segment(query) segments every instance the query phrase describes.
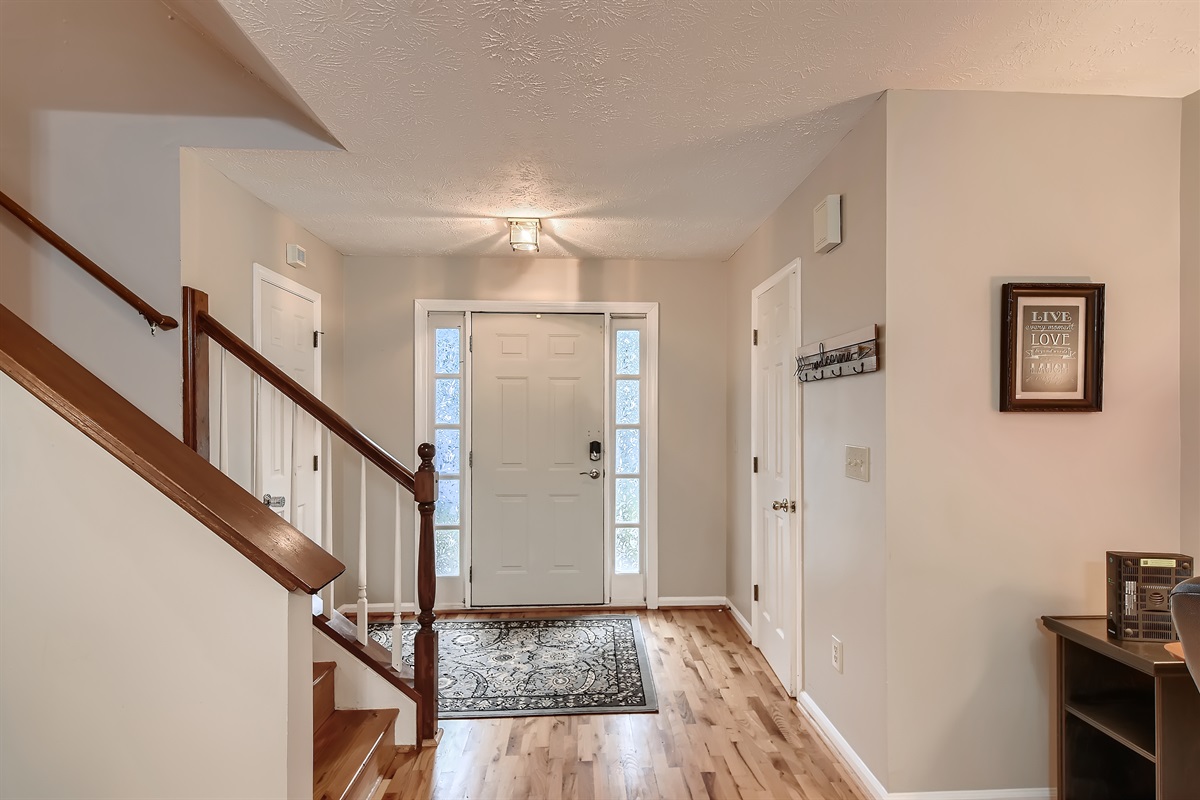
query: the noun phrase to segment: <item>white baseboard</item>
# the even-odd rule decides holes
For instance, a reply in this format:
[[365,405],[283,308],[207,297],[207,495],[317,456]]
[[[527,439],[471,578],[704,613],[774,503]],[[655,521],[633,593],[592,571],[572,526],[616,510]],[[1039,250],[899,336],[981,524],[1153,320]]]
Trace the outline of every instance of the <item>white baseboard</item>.
[[848,766],[862,791],[873,800],[890,800],[886,789],[848,743],[807,692],[800,692],[797,696],[797,705],[803,716],[811,722],[819,736],[841,759]]
[[1053,796],[1051,790],[1047,788],[1031,788],[1027,789],[989,790],[919,792],[889,793],[886,800],[1049,800]]
[[[368,603],[368,614],[386,613],[390,614],[394,613],[394,603]],[[344,614],[357,612],[357,604],[344,604],[336,608],[338,612]],[[401,604],[401,613],[404,614],[410,613],[415,614],[417,610],[415,603],[410,603],[406,602]]]
[[715,606],[722,607],[727,605],[727,599],[723,596],[683,596],[681,597],[659,597],[658,604],[658,608],[674,608],[704,606]]
[[735,622],[745,635],[748,641],[753,641],[751,625],[732,602],[726,599],[726,604],[732,617]]
[[1037,788],[889,793],[813,700],[805,691],[797,696],[797,705],[802,713],[812,724],[820,738],[840,757],[851,770],[860,790],[873,800],[1051,800],[1057,795],[1048,788]]

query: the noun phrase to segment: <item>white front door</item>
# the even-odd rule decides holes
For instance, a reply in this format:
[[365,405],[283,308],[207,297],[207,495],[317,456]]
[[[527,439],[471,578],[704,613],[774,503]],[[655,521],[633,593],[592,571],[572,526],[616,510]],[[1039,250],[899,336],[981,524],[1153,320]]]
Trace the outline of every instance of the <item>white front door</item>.
[[755,368],[756,421],[755,450],[758,460],[755,498],[758,601],[755,607],[755,641],[786,690],[793,691],[793,654],[795,650],[796,625],[793,618],[795,606],[792,564],[795,556],[793,529],[793,460],[796,450],[794,435],[796,379],[794,375],[794,273],[790,273],[757,297]]
[[589,443],[604,440],[604,315],[542,314],[473,314],[472,482],[472,606],[567,604],[598,604],[604,602],[603,461],[589,460]]
[[[260,379],[257,394],[256,490],[259,497],[271,496],[271,508],[319,544],[321,540],[320,485],[320,463],[315,459],[319,451],[319,429],[314,419],[299,409],[281,393]],[[319,297],[306,290],[307,297],[296,293],[304,287],[285,288],[288,279],[261,274],[258,278],[258,299],[256,341],[260,353],[312,394],[319,396],[318,351],[314,334],[317,329]]]

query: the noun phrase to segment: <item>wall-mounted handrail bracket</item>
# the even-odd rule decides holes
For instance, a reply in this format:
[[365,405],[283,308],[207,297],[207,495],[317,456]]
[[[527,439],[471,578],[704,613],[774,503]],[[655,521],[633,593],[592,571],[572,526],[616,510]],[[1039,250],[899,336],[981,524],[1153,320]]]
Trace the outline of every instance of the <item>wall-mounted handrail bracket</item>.
[[34,232],[137,311],[150,325],[152,336],[159,330],[171,330],[177,328],[179,323],[173,318],[160,312],[51,229],[44,223],[6,194],[0,191],[0,205]]

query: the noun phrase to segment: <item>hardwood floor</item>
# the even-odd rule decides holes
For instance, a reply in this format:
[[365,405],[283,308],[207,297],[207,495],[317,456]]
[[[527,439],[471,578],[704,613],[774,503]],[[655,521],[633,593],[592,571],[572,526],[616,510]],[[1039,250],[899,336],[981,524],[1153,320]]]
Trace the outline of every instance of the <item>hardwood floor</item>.
[[[440,721],[444,734],[439,747],[399,755],[374,797],[384,800],[544,799],[563,800],[648,800],[652,798],[695,798],[760,800],[861,798],[847,778],[847,770],[809,729],[757,650],[751,646],[726,611],[689,609],[639,612],[658,693],[658,714],[585,715]],[[474,615],[495,617],[556,616],[544,609],[530,612]]]

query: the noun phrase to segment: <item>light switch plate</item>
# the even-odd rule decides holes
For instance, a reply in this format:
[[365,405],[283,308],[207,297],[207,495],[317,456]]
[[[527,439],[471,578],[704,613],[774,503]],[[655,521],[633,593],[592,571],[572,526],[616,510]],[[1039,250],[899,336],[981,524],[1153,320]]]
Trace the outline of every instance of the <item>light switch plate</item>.
[[869,447],[847,445],[845,449],[845,473],[846,477],[866,482],[869,481]]

